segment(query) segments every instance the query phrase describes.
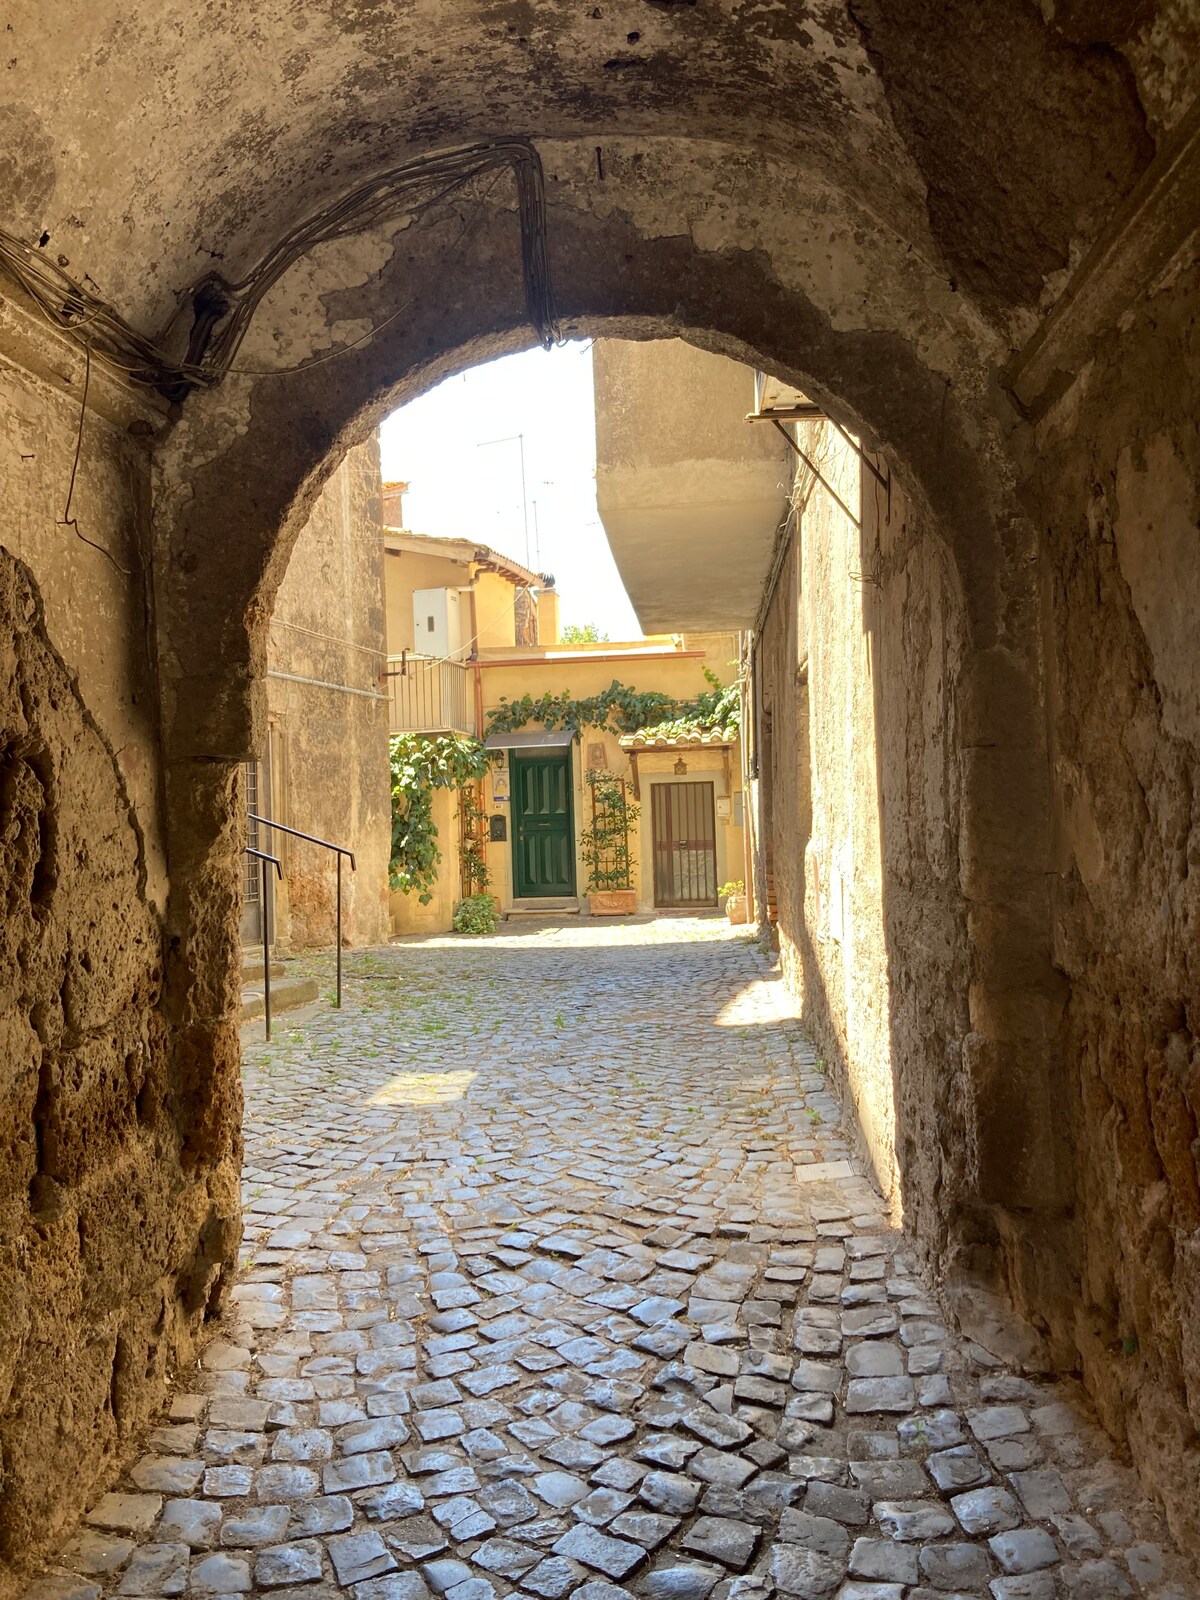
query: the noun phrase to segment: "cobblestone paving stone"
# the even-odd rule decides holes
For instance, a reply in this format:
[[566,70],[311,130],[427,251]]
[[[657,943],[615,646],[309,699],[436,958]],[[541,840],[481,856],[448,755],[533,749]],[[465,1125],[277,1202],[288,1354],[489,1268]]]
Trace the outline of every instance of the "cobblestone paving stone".
[[347,1007],[247,1047],[244,1263],[225,1325],[116,1490],[103,1496],[31,1594],[35,1600],[267,1593],[293,1600],[347,1592],[357,1600],[562,1600],[826,1600],[1125,1600],[1183,1600],[1199,1591],[1132,1477],[1067,1390],[1031,1384],[948,1332],[907,1248],[853,1163],[819,1066],[754,943],[712,918],[521,927],[485,942],[425,939],[348,957]]

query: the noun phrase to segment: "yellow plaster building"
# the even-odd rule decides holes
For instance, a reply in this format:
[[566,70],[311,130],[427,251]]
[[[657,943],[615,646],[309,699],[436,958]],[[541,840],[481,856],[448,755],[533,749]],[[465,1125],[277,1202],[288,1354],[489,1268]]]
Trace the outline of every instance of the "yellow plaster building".
[[[624,781],[628,801],[639,813],[629,826],[637,910],[716,910],[720,885],[746,877],[739,743],[716,732],[667,739],[586,727],[577,733],[546,729],[535,720],[514,731],[489,733],[489,713],[523,697],[599,695],[616,681],[640,693],[656,691],[677,702],[690,702],[710,687],[705,670],[728,684],[737,672],[738,636],[728,632],[567,646],[559,643],[558,598],[552,581],[470,540],[430,538],[389,526],[384,535],[389,687],[392,731],[461,732],[484,738],[494,762],[481,788],[485,853],[491,889],[505,914],[588,910],[588,873],[581,836],[593,823],[591,774],[606,773]],[[433,813],[443,860],[433,898],[424,906],[415,895],[392,893],[391,916],[394,933],[445,931],[460,893],[458,795],[438,789]],[[385,519],[399,521],[401,486],[385,486]]]

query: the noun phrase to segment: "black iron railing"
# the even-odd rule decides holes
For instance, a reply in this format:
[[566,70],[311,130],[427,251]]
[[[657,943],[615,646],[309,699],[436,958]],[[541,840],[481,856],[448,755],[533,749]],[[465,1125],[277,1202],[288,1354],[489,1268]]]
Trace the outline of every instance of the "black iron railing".
[[282,865],[276,856],[247,845],[244,849],[245,854],[259,862],[261,897],[261,926],[263,947],[264,1007],[265,1039],[269,1041],[271,1036],[270,978],[270,898],[268,893],[267,868],[269,863],[274,865],[278,877],[282,879]]
[[[343,886],[342,865],[343,857],[349,860],[351,872],[356,870],[355,855],[350,849],[255,814],[248,812],[248,820],[300,840],[336,852],[337,857],[336,910],[336,1006],[340,1008],[342,1004],[342,918]],[[265,895],[265,871],[264,867],[264,891]],[[265,925],[264,921],[264,944],[265,940]]]

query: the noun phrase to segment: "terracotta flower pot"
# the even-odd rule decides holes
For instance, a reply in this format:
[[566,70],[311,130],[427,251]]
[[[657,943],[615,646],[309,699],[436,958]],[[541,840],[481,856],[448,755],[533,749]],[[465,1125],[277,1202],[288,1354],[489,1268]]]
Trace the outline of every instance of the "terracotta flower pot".
[[630,915],[637,911],[637,892],[631,889],[624,890],[592,891],[588,897],[590,915],[597,916]]
[[725,909],[729,922],[734,925],[745,924],[748,920],[748,900],[746,894],[731,894],[726,897]]

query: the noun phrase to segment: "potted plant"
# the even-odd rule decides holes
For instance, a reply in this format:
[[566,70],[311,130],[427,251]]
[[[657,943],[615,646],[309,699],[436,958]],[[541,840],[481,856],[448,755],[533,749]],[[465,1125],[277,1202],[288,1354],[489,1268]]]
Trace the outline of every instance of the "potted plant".
[[718,894],[725,899],[725,910],[730,924],[736,925],[747,923],[749,914],[744,880],[732,880],[719,887]]
[[633,865],[629,841],[629,825],[640,815],[640,808],[629,803],[625,779],[605,771],[590,771],[587,776],[591,792],[592,826],[581,834],[582,857],[588,868],[588,902],[591,915],[612,915],[633,914],[637,908],[637,895],[632,883]]

